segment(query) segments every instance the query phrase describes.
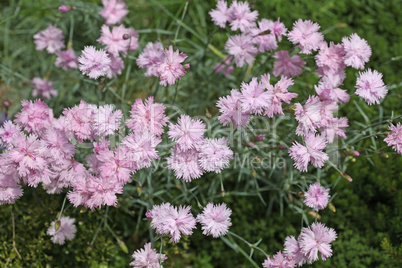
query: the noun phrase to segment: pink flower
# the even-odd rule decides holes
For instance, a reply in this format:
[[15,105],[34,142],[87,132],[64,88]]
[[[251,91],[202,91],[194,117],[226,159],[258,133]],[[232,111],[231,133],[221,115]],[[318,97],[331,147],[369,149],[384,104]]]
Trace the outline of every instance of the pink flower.
[[234,72],[234,67],[231,65],[234,57],[233,56],[229,56],[222,62],[220,62],[216,64],[214,68],[215,72],[215,73],[219,73],[223,72],[226,77],[227,77]]
[[212,18],[212,20],[214,23],[216,25],[224,29],[229,18],[228,9],[226,1],[220,0],[219,0],[217,4],[217,5],[216,9],[211,10],[209,13]]
[[67,216],[62,216],[60,219],[60,226],[58,230],[56,232],[55,226],[57,222],[57,220],[52,222],[50,226],[47,231],[48,235],[52,236],[51,240],[53,243],[62,245],[64,244],[66,240],[72,240],[75,236],[75,234],[77,230],[76,226],[74,225],[75,219],[71,218]]
[[282,40],[282,36],[286,36],[287,29],[283,23],[281,22],[280,21],[279,17],[277,21],[274,21],[268,20],[268,27],[273,35],[275,35],[279,42]]
[[244,32],[251,28],[255,26],[255,21],[258,17],[258,11],[251,11],[248,2],[239,2],[235,1],[233,1],[228,11],[228,15],[231,28],[232,31],[239,29],[243,32]]
[[316,64],[319,68],[318,74],[322,75],[331,74],[335,74],[344,68],[344,62],[343,57],[344,59],[345,53],[342,44],[335,45],[332,41],[329,46],[326,42],[322,42],[321,47],[320,45],[319,53],[315,56]]
[[100,152],[99,154],[95,155],[98,161],[97,165],[97,169],[99,170],[102,177],[113,179],[117,181],[122,184],[126,184],[130,179],[131,175],[134,170],[132,165],[128,156],[127,149],[124,147],[119,146],[114,150],[105,150]]
[[32,132],[38,135],[42,133],[51,126],[51,123],[53,119],[53,111],[48,107],[46,103],[38,99],[33,102],[25,100],[21,101],[22,109],[15,117],[14,122],[20,126],[24,128],[24,130],[28,132]]
[[299,242],[292,236],[287,236],[285,240],[284,246],[285,256],[289,258],[299,267],[306,263],[307,260],[303,253],[301,253],[301,249],[299,245]]
[[[23,195],[23,191],[21,186],[10,176],[6,174],[4,174],[3,171],[0,171],[0,205],[7,204],[12,204]],[[4,168],[3,162],[2,164],[2,169]]]
[[[274,114],[278,114],[282,115],[284,114],[282,108],[282,102],[288,103],[289,104],[292,99],[298,96],[298,94],[288,92],[287,88],[294,84],[293,79],[282,76],[280,80],[276,83],[274,87],[270,85],[267,86],[269,91],[273,93],[272,104],[264,113],[264,115],[268,115],[267,116],[272,118]],[[265,79],[267,84],[269,84],[269,75],[267,74]]]
[[298,45],[301,50],[300,54],[301,53],[306,54],[310,54],[314,51],[318,50],[321,44],[324,40],[323,34],[318,32],[320,28],[318,24],[313,22],[309,20],[304,21],[300,19],[294,23],[292,31],[288,33],[288,38],[293,44]]
[[335,118],[330,119],[324,127],[320,128],[321,133],[324,138],[329,142],[327,143],[331,143],[334,141],[335,137],[344,139],[346,138],[345,129],[345,128],[349,126],[348,123],[348,119],[345,117],[339,118],[333,117]]
[[271,51],[276,50],[278,46],[277,43],[275,36],[270,30],[273,23],[271,20],[263,19],[262,20],[258,22],[258,28],[254,28],[250,30],[251,34],[253,37],[253,43],[258,46],[258,50],[261,54],[262,53],[266,51]]
[[328,155],[322,151],[326,147],[326,143],[325,139],[321,136],[316,136],[312,133],[309,133],[305,138],[305,146],[302,145],[295,141],[289,149],[289,154],[294,161],[295,161],[294,165],[298,170],[302,171],[307,172],[308,163],[311,162],[315,168],[320,168],[323,166],[325,161],[329,159]]
[[105,76],[108,71],[110,67],[111,60],[107,53],[102,49],[96,50],[94,46],[86,46],[82,52],[82,54],[78,60],[80,64],[79,68],[82,73],[88,75],[91,79],[96,79],[101,76]]
[[160,85],[167,86],[167,83],[171,85],[175,84],[176,80],[181,78],[186,72],[185,68],[181,64],[187,57],[187,55],[183,53],[179,53],[179,50],[173,51],[173,47],[169,45],[169,50],[165,49],[164,52],[164,58],[162,62],[158,66],[158,71],[160,78]]
[[106,24],[109,25],[120,23],[123,21],[124,17],[128,14],[128,10],[125,2],[121,0],[102,0],[102,3],[104,7],[104,9],[98,13],[102,16],[102,17],[106,19]]
[[165,254],[161,254],[157,253],[155,249],[152,249],[151,244],[152,243],[147,243],[144,245],[144,249],[140,249],[136,251],[132,254],[132,258],[135,260],[128,265],[135,267],[133,268],[164,268],[159,264],[163,262],[167,259],[167,258]]
[[220,97],[217,106],[221,114],[218,118],[221,124],[225,126],[229,125],[232,122],[235,128],[245,127],[248,123],[250,119],[250,115],[242,111],[240,99],[241,93],[237,89],[233,89],[230,95],[224,97]]
[[302,252],[307,258],[309,264],[319,259],[318,252],[320,252],[322,260],[326,260],[328,258],[332,256],[331,244],[337,237],[335,230],[327,227],[321,223],[313,223],[309,228],[303,228],[299,238],[299,244]]
[[273,97],[273,93],[265,90],[263,83],[257,81],[257,77],[253,77],[250,83],[243,82],[241,86],[241,92],[240,99],[242,110],[245,113],[252,114],[256,114],[260,115],[263,111],[271,106]]
[[138,57],[137,61],[137,65],[141,68],[145,68],[146,69],[145,76],[149,77],[152,76],[158,77],[159,75],[158,69],[160,64],[164,61],[165,56],[163,47],[161,43],[157,42],[153,43],[149,42],[146,46],[143,51]]
[[230,216],[232,212],[230,208],[227,208],[225,203],[220,204],[215,206],[213,203],[208,203],[204,208],[202,214],[200,214],[196,217],[197,222],[201,223],[204,236],[205,235],[212,235],[215,239],[227,233],[229,228],[232,224],[231,221]]
[[67,119],[68,123],[65,127],[66,131],[74,133],[79,142],[81,142],[86,139],[93,140],[95,137],[94,129],[93,128],[95,117],[97,110],[96,106],[87,104],[85,101],[81,100],[80,104],[75,106],[71,108],[65,108],[63,112]]
[[69,7],[65,5],[60,5],[62,6],[58,6],[60,7],[58,8],[60,12],[65,13],[69,11],[71,9]]
[[397,153],[402,154],[402,127],[401,123],[397,122],[399,123],[395,126],[392,124],[390,125],[388,129],[391,131],[384,140],[387,144],[388,146],[392,146],[392,147]]
[[255,57],[258,53],[258,49],[254,46],[253,41],[253,37],[252,39],[248,34],[244,34],[231,36],[225,44],[225,48],[229,54],[234,56],[237,67],[242,67],[246,63],[250,65],[254,62]]
[[58,28],[54,27],[53,25],[49,25],[45,30],[39,32],[33,36],[34,38],[34,42],[36,46],[36,50],[40,51],[46,49],[50,54],[54,54],[59,51],[65,47],[64,42],[64,37],[62,32],[63,31]]
[[204,171],[201,166],[199,162],[200,162],[200,158],[199,153],[196,149],[189,149],[184,151],[179,149],[177,145],[171,149],[171,155],[167,159],[168,169],[175,171],[176,178],[181,179],[186,182],[190,182],[194,179],[197,179],[201,177]]
[[359,76],[357,80],[356,85],[357,90],[356,90],[355,94],[363,98],[369,105],[375,104],[380,104],[380,98],[384,98],[388,92],[388,91],[382,79],[382,74],[374,70],[369,69],[365,72],[359,72]]
[[19,126],[12,123],[12,121],[8,120],[4,122],[0,128],[0,141],[4,144],[2,145],[7,144],[7,145],[11,144],[12,139],[17,136],[17,134],[21,132],[21,131]]
[[187,150],[193,148],[200,142],[204,140],[205,124],[199,119],[196,120],[187,115],[183,115],[179,118],[177,124],[169,123],[169,129],[168,134],[171,139],[176,142],[181,150]]
[[114,134],[118,130],[120,126],[120,122],[123,115],[122,111],[120,110],[113,111],[113,108],[114,109],[112,105],[103,105],[105,106],[101,106],[95,111],[94,115],[94,119],[92,127],[95,133],[99,136],[106,136]]
[[343,77],[339,74],[327,74],[326,76],[322,77],[322,78],[319,82],[319,84],[314,86],[315,90],[319,96],[321,100],[325,101],[328,100],[341,103],[346,103],[350,100],[350,96],[347,92],[347,91],[340,88],[339,87],[343,82]]
[[305,197],[304,204],[318,212],[318,211],[323,209],[328,205],[330,196],[329,193],[329,189],[327,189],[321,186],[320,183],[316,182],[316,183],[310,185],[308,190],[304,195]]
[[296,267],[295,263],[294,262],[291,258],[287,257],[284,256],[280,250],[276,255],[267,258],[262,265],[263,265],[264,268],[278,268],[276,267],[283,268],[292,268]]
[[110,178],[106,178],[99,176],[93,177],[91,176],[87,178],[87,191],[91,194],[88,199],[85,203],[85,206],[93,210],[97,207],[101,207],[102,205],[113,206],[117,206],[117,198],[116,194],[123,194],[123,185],[115,180],[111,180]]
[[42,137],[41,141],[43,146],[45,147],[50,159],[53,159],[55,162],[52,164],[58,164],[58,162],[65,160],[70,160],[74,155],[76,151],[75,146],[70,143],[64,131],[59,130],[55,128],[48,128]]
[[299,124],[296,130],[296,135],[307,135],[310,131],[315,133],[320,125],[322,118],[321,112],[322,104],[317,96],[310,96],[306,103],[302,106],[299,102],[295,104],[295,117]]
[[344,58],[344,62],[346,66],[350,66],[356,69],[364,69],[364,64],[369,61],[369,59],[372,53],[371,49],[366,40],[361,38],[354,32],[350,37],[343,37],[342,42],[345,54]]
[[229,161],[233,156],[233,152],[227,145],[227,139],[223,137],[218,139],[205,139],[199,147],[199,158],[200,156],[199,162],[202,168],[206,171],[214,172],[216,173],[220,173],[222,169],[229,166]]
[[162,235],[166,234],[171,236],[171,241],[174,243],[178,243],[180,239],[182,234],[187,236],[193,233],[192,229],[196,229],[196,221],[194,217],[190,212],[191,206],[184,207],[180,206],[178,209],[168,203],[166,203],[159,206],[155,205],[151,211],[152,219],[151,223],[151,227],[155,229],[157,233]]
[[45,99],[50,99],[52,95],[53,96],[57,96],[59,94],[58,93],[53,87],[53,82],[42,79],[38,77],[36,77],[32,79],[33,90],[32,94],[35,98],[37,96],[42,97]]
[[163,129],[169,121],[169,118],[165,115],[165,111],[166,107],[161,103],[154,103],[154,99],[152,95],[143,103],[142,99],[136,99],[135,103],[132,106],[130,113],[131,114],[130,118],[126,120],[126,124],[128,128],[134,132],[140,130],[146,130],[156,135],[157,136],[161,136],[164,130]]
[[111,62],[108,69],[106,73],[106,77],[107,77],[110,79],[115,78],[119,75],[121,75],[122,71],[124,68],[124,62],[120,56],[116,56],[110,55]]
[[289,56],[289,52],[285,50],[283,50],[275,53],[273,57],[277,59],[274,63],[274,69],[273,73],[276,77],[282,74],[282,75],[290,77],[293,76],[298,76],[303,73],[302,72],[302,68],[305,66],[306,62],[302,60],[300,56],[296,55],[295,55],[291,57]]
[[78,67],[78,59],[73,49],[71,48],[68,49],[64,51],[61,51],[57,53],[57,57],[55,61],[55,66],[56,66],[65,70],[73,69],[77,69]]
[[137,49],[139,45],[138,40],[138,33],[134,29],[130,28],[126,28],[122,25],[115,27],[114,26],[111,32],[107,25],[103,25],[101,28],[101,37],[96,40],[100,43],[106,45],[106,51],[116,57],[121,53],[126,56],[127,51],[133,51]]

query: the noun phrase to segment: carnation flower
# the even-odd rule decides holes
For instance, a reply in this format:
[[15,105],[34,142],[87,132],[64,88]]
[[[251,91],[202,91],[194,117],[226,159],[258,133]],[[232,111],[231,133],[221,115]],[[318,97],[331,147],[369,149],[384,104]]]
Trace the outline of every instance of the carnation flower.
[[225,203],[220,204],[215,206],[213,203],[208,203],[204,208],[202,214],[200,214],[196,217],[197,222],[201,223],[204,236],[205,235],[211,235],[215,238],[219,237],[226,234],[228,232],[228,228],[232,225],[230,218],[231,213],[232,213],[231,209],[227,208]]
[[305,138],[305,146],[302,145],[295,141],[289,149],[289,154],[294,161],[295,161],[294,165],[298,170],[302,171],[307,172],[307,167],[310,160],[314,167],[319,168],[323,166],[325,161],[329,159],[328,155],[321,151],[326,147],[326,143],[325,139],[321,136],[316,136],[312,133],[309,133]]
[[136,99],[135,103],[132,106],[130,113],[131,114],[130,118],[126,120],[126,124],[128,128],[134,132],[140,130],[146,130],[158,136],[162,136],[164,126],[169,122],[169,118],[165,115],[165,111],[166,107],[161,103],[154,103],[154,99],[152,95],[143,103],[142,99]]
[[225,126],[230,124],[232,122],[235,128],[243,127],[247,125],[250,119],[250,115],[242,111],[241,104],[240,100],[241,94],[237,89],[233,89],[230,95],[224,97],[220,97],[217,106],[221,114],[218,118],[221,124]]
[[95,156],[98,161],[96,169],[99,170],[102,177],[114,179],[123,184],[126,184],[129,180],[133,171],[133,166],[130,161],[130,159],[128,155],[127,148],[119,146],[114,151],[109,149],[103,150],[97,154]]
[[97,207],[101,207],[102,205],[113,206],[117,206],[117,199],[116,194],[123,194],[123,184],[120,183],[107,177],[97,176],[88,176],[87,179],[86,189],[90,194],[89,199],[85,201],[85,206],[93,210]]
[[40,51],[45,49],[49,52],[47,53],[53,54],[59,51],[65,47],[64,42],[64,37],[62,32],[63,31],[58,28],[53,26],[54,25],[50,25],[44,30],[39,32],[33,36],[34,38],[34,42],[36,46],[36,50]]
[[[167,86],[167,83],[171,85],[175,84],[176,80],[181,78],[186,72],[185,68],[181,64],[187,57],[187,55],[183,53],[179,53],[179,50],[173,51],[173,47],[169,45],[169,49],[164,49],[164,58],[162,62],[158,66],[158,73],[160,77],[160,85]],[[186,68],[189,68],[189,65],[186,65]]]
[[214,69],[216,74],[223,72],[226,77],[227,77],[234,72],[234,67],[231,65],[234,57],[233,56],[229,56],[222,62],[220,62],[215,65]]
[[333,74],[337,73],[345,67],[343,58],[345,54],[342,44],[335,45],[332,41],[329,46],[326,42],[322,42],[321,47],[320,45],[319,53],[315,56],[316,64],[319,68],[318,72],[320,75]]
[[138,40],[138,33],[134,29],[130,28],[126,28],[122,25],[115,27],[114,26],[111,32],[107,25],[103,25],[101,28],[101,36],[96,40],[100,43],[106,45],[106,51],[116,57],[119,56],[120,51],[124,55],[126,55],[127,51],[133,51],[137,49],[139,45]]
[[65,70],[73,69],[77,69],[78,67],[78,59],[73,49],[71,48],[68,49],[64,51],[61,51],[57,53],[57,57],[55,61],[55,64],[56,66]]
[[214,23],[216,25],[224,29],[229,18],[228,9],[226,1],[220,0],[217,2],[217,6],[216,9],[211,10],[209,13],[212,18],[212,20]]
[[204,171],[200,164],[200,157],[199,152],[195,149],[189,149],[184,151],[178,148],[177,144],[176,146],[172,148],[171,152],[171,156],[167,158],[167,162],[169,170],[174,170],[176,178],[181,179],[186,182],[190,182],[191,180],[200,178]]
[[159,264],[163,262],[167,259],[167,258],[165,254],[161,254],[157,253],[155,249],[152,249],[151,244],[152,243],[147,243],[144,245],[144,249],[140,249],[136,251],[132,254],[132,258],[135,260],[128,265],[135,267],[133,268],[162,268],[164,267]]
[[75,106],[71,108],[65,108],[63,112],[68,122],[65,127],[66,131],[73,133],[80,143],[85,139],[93,140],[95,137],[93,126],[95,121],[95,115],[97,111],[97,106],[87,104],[85,101],[81,100],[80,104]]
[[242,111],[249,114],[256,114],[260,115],[264,110],[269,108],[272,103],[273,93],[269,91],[265,91],[265,88],[263,84],[258,82],[256,77],[253,77],[250,83],[242,83],[241,88],[240,102],[241,102]]
[[121,57],[117,56],[110,55],[111,62],[109,66],[109,68],[106,73],[106,77],[110,79],[115,78],[119,75],[121,75],[122,71],[124,68],[124,62]]
[[320,252],[322,260],[326,260],[328,258],[332,256],[331,244],[337,237],[335,230],[327,227],[321,223],[313,223],[309,228],[303,228],[299,238],[299,244],[302,252],[307,258],[309,264],[319,259],[318,252]]
[[199,161],[202,168],[206,171],[212,171],[216,173],[220,173],[222,169],[229,166],[229,161],[233,156],[233,151],[227,146],[227,142],[228,142],[226,138],[221,138],[217,139],[205,139],[199,147],[199,157],[200,157]]
[[93,128],[95,132],[98,136],[105,136],[114,134],[119,128],[120,126],[120,121],[123,116],[123,114],[121,110],[112,111],[114,109],[112,105],[103,105],[105,106],[101,106],[95,111],[94,116]]
[[235,1],[233,1],[227,12],[228,12],[228,19],[230,23],[231,29],[233,31],[235,31],[239,29],[243,32],[244,32],[251,28],[255,26],[255,21],[258,17],[258,11],[251,11],[248,2],[239,2]]
[[34,133],[38,135],[42,134],[45,130],[51,126],[53,118],[53,111],[48,107],[46,103],[38,99],[34,101],[35,102],[24,100],[21,101],[22,109],[15,117],[14,122],[20,126],[24,128],[25,131]]
[[[59,221],[57,220],[52,222],[50,226],[47,231],[48,235],[52,236],[51,240],[53,243],[62,245],[64,244],[66,240],[72,240],[75,236],[75,234],[77,230],[76,226],[74,225],[75,219],[66,216],[62,216]],[[56,223],[59,227],[57,231],[56,231],[55,227]]]
[[43,146],[45,147],[50,159],[52,159],[57,162],[52,164],[59,164],[58,162],[65,160],[70,160],[74,155],[76,151],[75,146],[70,143],[64,131],[54,128],[48,128],[42,137],[41,141]]
[[42,79],[38,77],[34,77],[31,82],[33,86],[33,90],[32,94],[35,98],[37,96],[42,97],[45,99],[50,99],[52,95],[53,96],[57,96],[59,94],[58,93],[53,87],[53,82]]
[[142,68],[146,69],[145,76],[149,77],[152,76],[158,77],[159,75],[158,69],[160,64],[164,61],[165,56],[163,47],[161,43],[157,42],[153,43],[149,42],[146,46],[143,51],[138,57],[137,61],[137,65],[141,68]]
[[277,51],[274,55],[273,57],[277,59],[274,63],[274,68],[273,73],[276,77],[280,75],[283,75],[289,77],[294,76],[298,76],[303,73],[302,72],[302,68],[305,66],[306,62],[302,60],[300,56],[296,55],[295,55],[291,57],[289,56],[289,52],[285,50],[281,50],[283,51]]
[[348,123],[348,119],[345,117],[339,118],[333,117],[335,118],[330,119],[324,127],[320,128],[321,133],[324,138],[329,142],[327,143],[331,143],[334,141],[335,137],[344,139],[346,138],[345,129],[345,128],[349,126]]
[[157,233],[162,235],[166,234],[171,236],[171,241],[174,243],[178,243],[180,239],[182,234],[187,236],[193,233],[192,229],[196,229],[196,221],[194,217],[190,212],[191,206],[180,206],[178,209],[168,203],[166,203],[159,206],[155,205],[151,211],[150,216],[152,214],[151,227],[155,229]]
[[304,21],[300,19],[294,23],[292,31],[288,33],[288,38],[293,44],[298,45],[301,50],[300,54],[301,53],[306,54],[310,54],[314,51],[318,50],[321,44],[324,40],[323,34],[318,32],[320,28],[318,24],[313,22],[309,20]]
[[299,242],[292,236],[287,236],[285,240],[284,246],[285,256],[289,258],[299,267],[306,263],[307,259],[301,251],[301,247],[300,249]]
[[[23,195],[23,191],[22,188],[16,181],[12,176],[8,176],[8,174],[4,174],[2,170],[0,173],[0,205],[7,204],[12,204]],[[2,162],[2,169],[5,168]]]
[[111,60],[107,53],[102,49],[96,50],[94,46],[85,46],[84,50],[83,50],[81,55],[78,60],[80,64],[79,68],[82,73],[86,75],[93,79],[97,79],[98,77],[106,75],[110,67]]
[[310,185],[308,190],[304,195],[305,197],[304,204],[318,212],[318,211],[323,209],[328,205],[330,196],[329,193],[329,189],[327,189],[321,186],[320,183],[316,182],[316,183]]
[[11,142],[14,136],[21,131],[19,126],[12,123],[12,121],[8,120],[3,122],[1,127],[0,128],[0,140],[3,144],[11,144]]
[[193,148],[199,142],[203,141],[204,137],[203,137],[205,130],[205,124],[199,119],[191,119],[191,117],[187,115],[183,115],[179,118],[177,124],[169,123],[169,129],[168,134],[171,139],[176,142],[180,149],[187,150]]
[[102,17],[106,19],[106,24],[109,25],[120,23],[123,21],[124,17],[128,14],[128,10],[125,2],[121,0],[102,0],[102,3],[104,7],[104,9],[98,13],[102,16]]
[[264,268],[274,268],[278,267],[283,268],[292,268],[296,267],[295,263],[294,262],[291,258],[287,257],[284,256],[280,250],[278,253],[273,256],[266,259],[263,264],[262,264]]
[[350,100],[350,95],[345,91],[347,90],[340,89],[339,86],[342,85],[343,81],[343,77],[339,74],[327,74],[326,76],[322,77],[322,78],[319,82],[319,84],[314,86],[315,90],[319,96],[321,100],[330,100],[335,102],[346,103]]
[[382,74],[374,70],[369,69],[364,72],[359,72],[359,76],[356,83],[356,90],[355,94],[363,98],[369,105],[375,104],[380,104],[380,98],[384,98],[388,92],[388,91],[382,79]]
[[284,114],[282,108],[282,102],[289,103],[294,98],[298,96],[298,94],[288,92],[287,88],[294,84],[293,79],[282,76],[280,80],[274,85],[276,86],[272,86],[268,83],[270,78],[268,74],[264,78],[267,84],[268,91],[272,92],[273,93],[272,104],[264,113],[264,115],[268,115],[267,116],[272,118],[274,114],[279,114],[283,115]]
[[388,146],[392,146],[392,147],[397,153],[402,154],[402,127],[401,123],[397,122],[399,123],[395,126],[392,124],[390,125],[388,129],[391,131],[384,140],[387,144]]
[[307,101],[303,106],[299,103],[295,103],[295,117],[299,124],[296,130],[296,135],[305,135],[310,132],[316,132],[319,126],[322,119],[321,110],[322,106],[321,102],[317,96],[310,96]]
[[252,37],[253,35],[253,43],[258,46],[258,50],[261,54],[262,53],[266,51],[271,51],[276,50],[278,46],[277,43],[275,36],[272,32],[272,31],[269,33],[267,32],[271,30],[271,26],[273,23],[271,20],[263,19],[262,20],[258,22],[258,28],[254,28],[250,30]]
[[344,58],[344,62],[346,66],[350,66],[356,69],[364,69],[364,64],[369,61],[369,59],[372,53],[371,49],[366,40],[361,38],[354,32],[350,37],[343,37],[342,42],[345,54]]
[[258,53],[258,49],[254,46],[253,42],[253,38],[247,34],[243,33],[244,34],[231,36],[228,40],[225,45],[225,49],[229,54],[234,56],[237,67],[242,67],[246,63],[250,65],[254,62],[255,57]]

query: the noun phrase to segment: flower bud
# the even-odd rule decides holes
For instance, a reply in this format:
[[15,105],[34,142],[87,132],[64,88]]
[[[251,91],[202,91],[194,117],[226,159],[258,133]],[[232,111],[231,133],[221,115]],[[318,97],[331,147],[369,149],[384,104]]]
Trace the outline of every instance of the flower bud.
[[262,135],[257,135],[256,137],[256,141],[260,141],[264,140],[265,136],[266,135],[260,134]]
[[55,224],[55,230],[56,232],[60,229],[61,225],[61,221],[59,220],[57,220]]
[[69,7],[65,5],[61,5],[60,7],[59,5],[59,9],[58,7],[59,11],[60,11],[64,13],[69,11],[71,9]]
[[127,40],[131,37],[127,34],[123,34],[122,38],[125,40]]

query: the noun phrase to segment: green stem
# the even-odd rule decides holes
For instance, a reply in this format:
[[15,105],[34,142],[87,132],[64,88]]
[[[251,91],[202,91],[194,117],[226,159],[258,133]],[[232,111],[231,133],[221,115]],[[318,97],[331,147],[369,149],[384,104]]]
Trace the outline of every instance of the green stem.
[[163,237],[161,237],[161,244],[160,248],[159,261],[159,267],[162,267],[161,262],[162,262],[161,258],[163,245]]
[[58,218],[58,222],[59,221],[63,212],[65,204],[67,197],[67,195],[66,195],[63,201],[62,207],[59,214]]
[[[188,3],[189,5],[189,0],[187,0],[184,7],[183,12],[181,19],[182,22],[184,18],[187,11]],[[175,35],[173,43],[175,45],[176,43],[179,31],[179,30],[181,26],[179,23],[175,34]]]

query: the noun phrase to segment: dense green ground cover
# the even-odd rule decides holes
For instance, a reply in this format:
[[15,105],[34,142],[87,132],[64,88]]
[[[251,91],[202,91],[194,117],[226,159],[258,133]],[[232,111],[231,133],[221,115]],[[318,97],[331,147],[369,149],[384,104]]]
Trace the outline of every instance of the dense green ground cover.
[[[309,174],[291,180],[286,170],[232,166],[223,172],[226,195],[221,197],[219,182],[214,174],[209,174],[191,184],[190,190],[200,194],[200,201],[210,200],[206,193],[215,196],[214,202],[226,202],[233,211],[231,231],[254,243],[261,239],[260,247],[271,255],[282,249],[285,236],[299,234],[301,217],[312,223],[314,217],[297,210],[297,181],[311,182],[320,177],[333,186],[330,193],[336,195],[332,202],[336,209],[335,213],[327,208],[320,214],[322,222],[338,231],[338,238],[333,245],[334,255],[329,260],[316,262],[312,267],[396,267],[401,264],[402,252],[402,158],[383,143],[384,135],[379,135],[376,142],[366,138],[352,145],[361,152],[359,157],[342,156],[342,165],[353,179],[352,183],[347,182],[333,168]],[[138,51],[130,54],[126,60],[124,73],[101,91],[92,80],[83,79],[78,70],[66,72],[53,66],[53,56],[35,50],[32,36],[51,23],[62,29],[67,37],[71,33],[74,49],[78,52],[86,45],[94,44],[104,19],[96,14],[101,9],[99,1],[62,1],[77,8],[72,12],[61,14],[57,9],[61,1],[11,0],[0,4],[0,101],[10,101],[9,114],[15,114],[20,108],[20,99],[32,99],[30,81],[35,76],[49,76],[60,95],[46,102],[59,115],[64,107],[71,107],[83,99],[92,103],[112,103],[127,113],[134,99],[155,95],[157,100],[169,103],[173,102],[190,115],[216,115],[217,111],[214,107],[218,98],[229,93],[231,88],[238,88],[241,82],[271,70],[272,66],[271,56],[258,58],[255,69],[238,68],[230,78],[214,74],[213,67],[220,60],[209,44],[222,51],[229,34],[212,24],[208,11],[215,7],[215,1],[191,0],[174,46],[189,55],[191,70],[182,80],[176,97],[174,88],[155,87],[157,80],[145,78],[135,63]],[[78,234],[75,239],[63,246],[53,245],[45,232],[59,211],[65,195],[47,195],[43,190],[24,187],[24,196],[13,205],[0,205],[0,265],[7,263],[13,267],[79,267],[127,267],[132,252],[140,247],[152,237],[148,222],[144,220],[145,204],[161,203],[155,193],[163,189],[165,200],[170,195],[187,204],[198,205],[188,192],[182,195],[183,184],[177,182],[171,172],[155,169],[151,179],[161,181],[155,185],[145,184],[139,197],[135,185],[127,185],[117,207],[92,211],[68,206],[67,211],[78,223]],[[271,0],[267,1],[250,1],[263,17],[274,20],[279,17],[289,30],[297,18],[310,19],[319,23],[327,41],[340,42],[342,37],[355,32],[368,41],[373,52],[368,66],[381,72],[390,91],[381,105],[367,106],[363,100],[354,99],[340,109],[340,116],[348,116],[352,130],[348,134],[349,138],[368,126],[402,113],[402,82],[402,2],[398,0],[336,0],[321,1],[299,0]],[[225,241],[204,236],[198,231],[178,244],[164,243],[164,253],[170,257],[164,267],[252,267],[241,251],[250,252],[248,245],[228,235]],[[183,0],[137,0],[127,2],[130,12],[123,24],[135,28],[140,33],[140,52],[147,42],[159,40],[169,45],[175,38],[178,22],[185,4]],[[305,73],[294,86],[294,92],[309,92],[318,80],[316,76]],[[343,87],[353,92],[356,72],[350,72]],[[146,181],[152,172],[146,171],[135,175],[141,181]],[[260,265],[266,257],[256,251],[252,257]],[[371,128],[374,132],[385,131],[388,124],[380,124]],[[277,190],[262,190],[272,182],[279,186]],[[286,152],[276,149],[274,153],[279,157],[288,157]],[[106,217],[114,234],[101,224]],[[21,259],[13,249],[13,229],[15,229],[15,244]],[[291,44],[286,41],[281,44],[282,49],[290,48]],[[285,144],[290,145],[293,140],[284,140]],[[294,129],[294,123],[285,123]]]

